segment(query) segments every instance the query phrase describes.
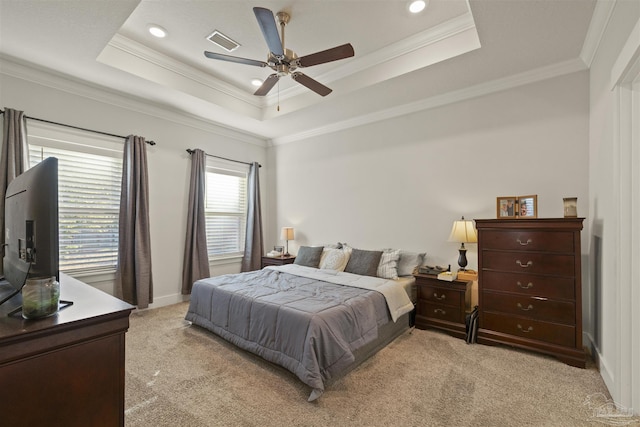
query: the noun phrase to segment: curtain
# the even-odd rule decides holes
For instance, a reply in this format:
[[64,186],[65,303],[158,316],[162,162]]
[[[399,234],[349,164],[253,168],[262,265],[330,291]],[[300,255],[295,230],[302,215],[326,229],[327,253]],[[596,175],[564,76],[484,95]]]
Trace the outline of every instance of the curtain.
[[[1,218],[0,225],[0,243],[4,249],[5,237],[5,225],[4,220],[5,196],[8,185],[14,178],[25,171],[27,163],[27,154],[26,127],[24,113],[25,112],[7,108],[4,113],[3,128],[2,150],[0,158],[0,214]],[[2,262],[0,262],[0,275],[3,271]]]
[[210,277],[209,263],[206,236],[205,207],[206,156],[205,152],[196,148],[191,155],[191,165],[190,188],[189,192],[187,228],[183,263],[182,282],[182,294],[186,295],[191,293],[192,286],[195,281],[203,278]]
[[140,308],[147,308],[149,304],[153,302],[153,290],[151,260],[150,235],[149,231],[148,182],[146,147],[145,138],[129,135],[125,141],[123,161],[123,172],[120,203],[118,261],[116,272],[115,292],[116,296]]
[[261,269],[261,259],[263,252],[263,239],[260,196],[259,181],[259,164],[255,162],[250,165],[248,180],[248,206],[245,245],[245,249],[241,267],[242,272],[257,270]]

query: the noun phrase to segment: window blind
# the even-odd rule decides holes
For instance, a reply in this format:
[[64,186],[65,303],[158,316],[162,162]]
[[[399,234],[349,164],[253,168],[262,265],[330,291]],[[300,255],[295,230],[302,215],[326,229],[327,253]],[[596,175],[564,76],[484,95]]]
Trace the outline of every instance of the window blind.
[[243,255],[244,248],[247,208],[247,173],[243,172],[208,167],[206,177],[206,191],[205,212],[208,254],[210,258],[217,258]]
[[50,133],[36,132],[29,135],[29,163],[33,166],[48,157],[58,157],[59,229],[59,262],[61,271],[87,271],[106,268],[114,268],[117,262],[120,190],[122,171],[122,144],[105,148],[101,140],[88,144],[86,140],[80,141],[71,134],[61,138],[59,134],[54,138]]

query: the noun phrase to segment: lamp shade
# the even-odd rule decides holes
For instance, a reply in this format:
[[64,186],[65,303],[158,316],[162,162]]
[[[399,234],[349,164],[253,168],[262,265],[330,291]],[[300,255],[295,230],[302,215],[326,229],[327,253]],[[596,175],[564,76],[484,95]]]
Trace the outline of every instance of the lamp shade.
[[281,230],[281,240],[287,240],[285,241],[294,240],[294,228],[290,227],[283,227]]
[[464,216],[462,219],[457,221],[454,221],[450,236],[448,240],[453,242],[466,243],[473,243],[477,242],[477,234],[474,226],[473,221],[468,220],[464,220]]

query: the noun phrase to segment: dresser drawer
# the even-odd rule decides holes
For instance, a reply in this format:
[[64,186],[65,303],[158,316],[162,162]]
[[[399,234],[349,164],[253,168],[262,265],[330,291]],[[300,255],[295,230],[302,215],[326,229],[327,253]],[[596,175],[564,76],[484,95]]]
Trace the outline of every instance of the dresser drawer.
[[418,312],[421,316],[458,323],[464,323],[464,319],[462,315],[463,311],[459,308],[449,306],[441,304],[428,303],[422,300],[418,302]]
[[512,315],[528,317],[534,319],[567,324],[575,324],[575,303],[567,301],[562,301],[540,297],[524,296],[487,292],[483,292],[483,307],[485,311],[498,312]]
[[565,276],[571,277],[575,276],[575,259],[573,255],[563,255],[539,253],[515,252],[509,252],[486,250],[482,252],[482,268],[484,269],[533,274],[541,274]]
[[560,253],[574,253],[574,238],[573,233],[569,232],[544,231],[526,230],[507,230],[503,231],[487,230],[482,233],[482,247],[485,249],[496,249],[526,251],[544,251]]
[[569,347],[575,347],[575,327],[571,326],[545,322],[526,318],[516,317],[509,315],[494,313],[484,311],[480,326],[479,327],[523,338],[542,341],[553,344]]
[[517,293],[522,295],[539,296],[543,296],[551,298],[575,300],[575,278],[571,277],[555,277],[529,274],[511,273],[492,271],[484,271],[482,277],[482,288],[486,290]]
[[435,287],[427,285],[420,285],[418,288],[418,300],[425,301],[437,304],[443,304],[461,309],[461,291],[454,289],[444,289],[441,287]]

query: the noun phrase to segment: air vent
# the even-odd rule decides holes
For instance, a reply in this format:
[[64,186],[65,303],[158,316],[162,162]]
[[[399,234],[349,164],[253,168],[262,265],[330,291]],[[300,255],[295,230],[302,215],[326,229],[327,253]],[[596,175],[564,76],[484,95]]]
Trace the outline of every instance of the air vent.
[[224,49],[229,52],[231,52],[238,48],[240,45],[236,42],[231,39],[217,30],[215,30],[212,34],[207,37],[208,40]]

